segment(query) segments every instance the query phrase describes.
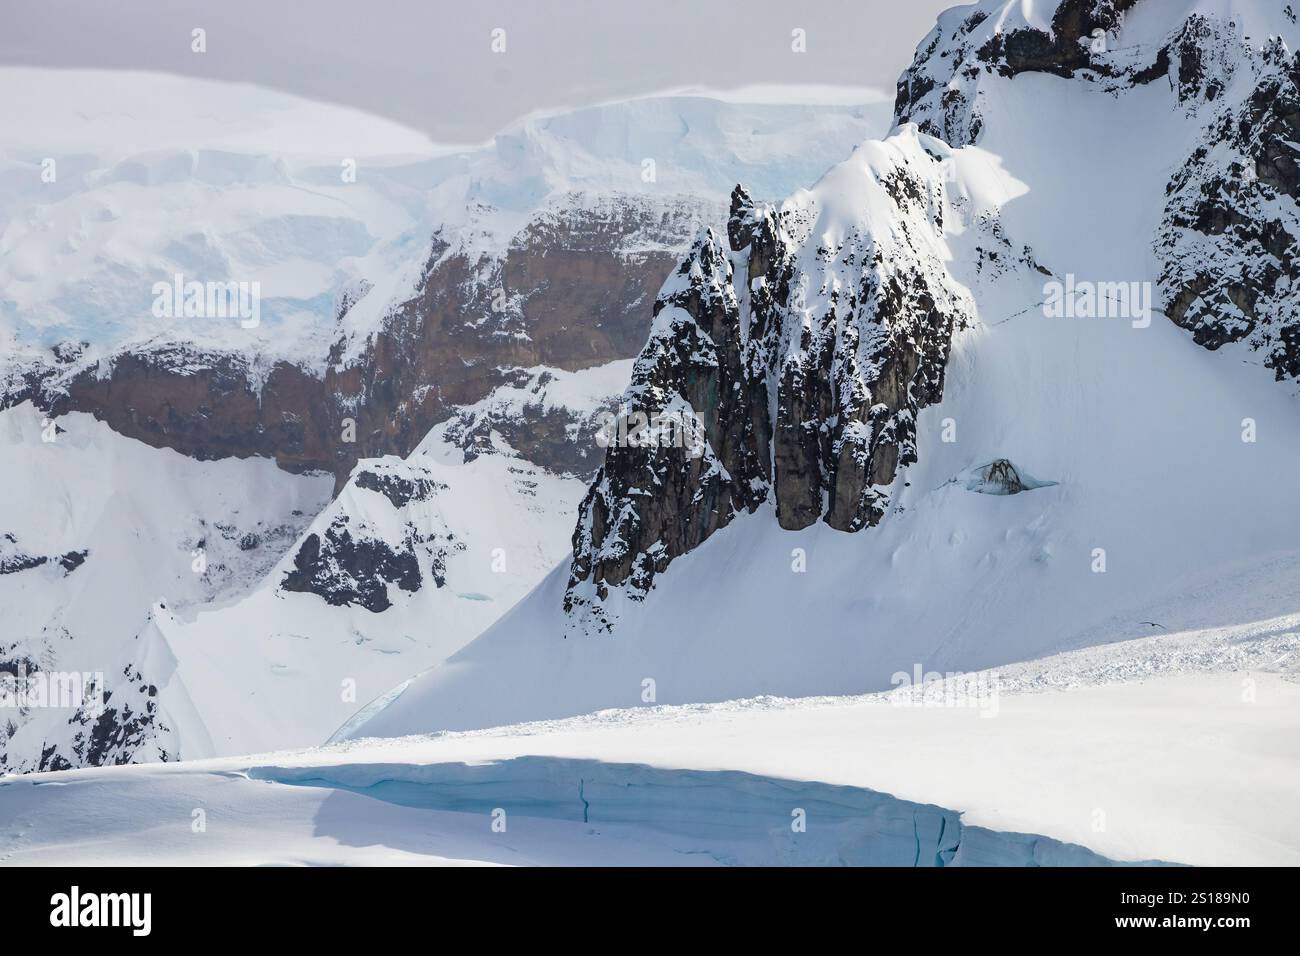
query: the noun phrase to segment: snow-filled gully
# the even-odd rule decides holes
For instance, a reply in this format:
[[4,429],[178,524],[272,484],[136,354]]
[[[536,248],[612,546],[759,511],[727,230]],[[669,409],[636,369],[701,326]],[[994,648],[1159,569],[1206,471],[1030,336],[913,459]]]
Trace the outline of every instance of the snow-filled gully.
[[665,835],[683,852],[704,854],[725,865],[892,865],[896,866],[1043,865],[1105,866],[1118,864],[1083,847],[1032,834],[1002,832],[963,824],[959,813],[938,806],[916,803],[864,788],[774,778],[741,772],[665,769],[645,765],[538,756],[525,756],[480,764],[344,764],[331,767],[254,767],[246,774],[252,779],[274,783],[344,790],[408,808],[481,815],[485,830],[492,819],[538,818],[586,824],[597,833],[601,827],[650,829]]

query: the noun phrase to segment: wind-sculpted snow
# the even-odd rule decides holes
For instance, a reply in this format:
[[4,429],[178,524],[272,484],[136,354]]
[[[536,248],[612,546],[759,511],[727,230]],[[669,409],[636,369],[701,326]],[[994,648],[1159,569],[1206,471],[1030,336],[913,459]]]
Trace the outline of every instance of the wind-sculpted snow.
[[163,766],[116,767],[0,779],[0,816],[16,824],[0,830],[0,864],[167,864],[193,854],[192,809],[206,807],[205,861],[211,864],[434,862],[676,864],[1085,865],[1162,860],[1200,865],[1294,864],[1300,854],[1293,795],[1300,775],[1296,754],[1298,614],[1257,624],[1117,642],[1014,665],[987,676],[996,696],[970,707],[948,706],[947,678],[937,675],[880,694],[854,697],[765,698],[679,706],[636,706],[520,725],[388,739],[354,739],[306,750]]

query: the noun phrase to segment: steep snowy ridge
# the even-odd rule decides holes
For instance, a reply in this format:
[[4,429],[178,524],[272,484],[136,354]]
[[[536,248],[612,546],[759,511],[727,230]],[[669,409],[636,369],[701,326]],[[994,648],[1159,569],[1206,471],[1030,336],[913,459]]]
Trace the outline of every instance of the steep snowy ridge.
[[[711,229],[703,234],[659,293],[649,342],[637,361],[620,413],[660,425],[642,431],[623,426],[630,438],[611,447],[581,513],[566,607],[608,620],[599,606],[621,584],[632,601],[645,597],[655,575],[741,512],[752,512],[771,496],[780,526],[795,531],[823,519],[837,530],[856,531],[881,521],[898,468],[914,462],[916,412],[942,397],[944,370],[953,331],[970,325],[974,310],[969,293],[947,272],[943,222],[958,215],[945,195],[948,148],[908,128],[884,143],[869,143],[807,191],[777,209],[755,204],[743,187],[733,193],[726,248]],[[702,431],[703,443],[682,442],[664,430],[673,423]]]
[[1007,80],[1033,72],[1064,78],[1119,100],[1150,84],[1172,90],[1186,125],[1178,139],[1188,142],[1188,152],[1170,168],[1164,217],[1152,240],[1161,261],[1158,294],[1166,316],[1192,333],[1197,343],[1213,350],[1237,341],[1279,377],[1300,378],[1300,319],[1295,250],[1300,237],[1300,29],[1292,4],[1243,4],[1190,0],[1060,0],[1049,19],[1023,18],[1024,5],[1006,0],[986,0],[975,7],[949,10],[924,42],[898,86],[895,116],[958,146],[980,142],[993,108],[1005,113],[1001,92]]
[[[708,440],[695,458],[649,426],[645,445],[611,448],[574,535],[574,559],[464,651],[408,683],[350,733],[387,736],[572,715],[645,699],[681,704],[769,693],[792,696],[881,690],[896,672],[974,670],[1142,633],[1147,621],[1191,627],[1266,619],[1294,610],[1288,591],[1299,564],[1300,515],[1280,476],[1300,469],[1300,422],[1293,382],[1276,380],[1275,342],[1286,343],[1288,289],[1289,167],[1289,101],[1278,52],[1295,37],[1287,12],[1222,2],[1090,4],[987,3],[946,13],[905,77],[897,131],[882,145],[866,145],[813,190],[775,208],[737,198],[726,246],[717,227],[699,241],[659,298],[655,328],[624,399],[631,414],[682,410],[700,420]],[[1225,321],[1236,314],[1213,305],[1245,279],[1258,303],[1260,351],[1211,352],[1161,309],[1169,252],[1164,235],[1208,283],[1198,294]],[[1226,156],[1242,194],[1240,231],[1167,223],[1170,206],[1222,208],[1227,196],[1188,156],[1212,165]],[[901,309],[875,307],[859,287],[871,245],[844,244],[857,222],[900,261]],[[1258,259],[1259,275],[1233,273],[1249,257],[1224,254],[1249,234],[1281,244]],[[779,454],[783,417],[806,427],[789,470]],[[978,100],[979,123],[952,124],[942,103]],[[777,238],[766,254],[739,255],[756,228]],[[892,355],[905,371],[906,391],[874,373]],[[769,353],[755,346],[777,329],[798,330]],[[808,274],[806,321],[795,307],[799,274]],[[817,391],[809,402],[795,386],[803,369]],[[907,173],[890,193],[888,157]],[[1248,105],[1260,84],[1280,94]],[[1195,256],[1196,231],[1214,242]],[[1089,27],[1084,7],[1108,21]],[[770,460],[758,439],[771,434]]]

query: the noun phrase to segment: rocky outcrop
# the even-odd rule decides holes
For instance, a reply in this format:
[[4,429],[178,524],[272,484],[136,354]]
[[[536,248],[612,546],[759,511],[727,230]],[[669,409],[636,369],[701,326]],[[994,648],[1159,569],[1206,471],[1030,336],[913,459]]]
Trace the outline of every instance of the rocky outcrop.
[[[1300,75],[1300,54],[1291,54],[1278,38],[1256,52],[1241,39],[1233,25],[1199,18],[1189,20],[1180,45],[1187,51],[1180,74],[1179,99],[1195,116],[1209,116],[1201,142],[1169,180],[1165,211],[1155,245],[1162,262],[1159,286],[1166,316],[1190,332],[1195,342],[1213,351],[1237,341],[1257,353],[1278,378],[1300,379],[1300,263]],[[1247,95],[1230,102],[1223,93],[1228,79],[1242,71],[1253,77]]]
[[[637,355],[650,321],[643,304],[651,298],[700,224],[719,210],[700,199],[621,196],[593,202],[575,194],[535,215],[498,251],[476,248],[460,235],[437,232],[413,295],[388,307],[386,316],[357,353],[346,355],[343,340],[323,347],[318,369],[169,342],[144,345],[92,362],[78,343],[64,343],[48,362],[30,364],[4,384],[0,408],[30,400],[54,416],[71,411],[89,412],[123,435],[201,459],[265,456],[289,471],[329,471],[339,490],[360,458],[409,454],[432,427],[482,399],[523,370],[543,366],[573,371]],[[599,463],[575,458],[571,442],[520,442],[516,450],[555,472],[590,474]],[[350,285],[339,298],[339,319],[373,291],[365,281]]]
[[[14,658],[0,650],[0,771],[21,773],[63,770],[84,766],[120,765],[144,759],[167,761],[175,756],[169,748],[170,729],[162,720],[158,705],[158,689],[134,665],[128,665],[118,674],[83,673],[52,670],[31,658]],[[10,743],[34,709],[55,719],[41,721],[45,736],[36,738],[40,745],[28,756]]]
[[417,591],[421,582],[419,564],[413,549],[413,540],[404,540],[395,547],[384,540],[352,534],[349,526],[351,519],[344,514],[333,519],[323,533],[314,532],[308,535],[293,558],[294,569],[283,577],[280,587],[286,591],[315,593],[332,605],[356,604],[373,612],[381,612],[392,605],[388,595],[388,584],[409,592]]
[[430,582],[436,587],[444,587],[447,556],[464,547],[447,528],[436,508],[436,495],[447,487],[434,480],[425,466],[391,457],[360,462],[343,492],[303,537],[278,585],[282,591],[315,594],[332,606],[354,605],[378,614],[390,608],[399,592],[414,593]]
[[[1230,16],[1199,12],[1171,22],[1163,38],[1132,43],[1123,34],[1125,16],[1142,0],[1059,0],[1048,33],[1019,18],[1014,5],[990,0],[972,11],[963,8],[944,14],[899,82],[894,116],[956,146],[978,142],[986,122],[984,101],[988,84],[1010,81],[1026,72],[1046,73],[1084,83],[1118,96],[1156,80],[1168,84],[1173,107],[1204,126],[1196,145],[1171,176],[1161,224],[1153,240],[1160,263],[1159,300],[1167,317],[1190,332],[1195,342],[1213,351],[1236,342],[1255,352],[1279,379],[1300,377],[1300,308],[1296,250],[1300,232],[1300,94],[1300,62],[1279,36],[1246,37],[1242,23]],[[1282,14],[1294,25],[1296,13],[1288,6]]]
[[394,508],[403,508],[415,501],[426,501],[442,486],[430,477],[419,473],[407,474],[400,473],[394,468],[382,468],[377,466],[358,470],[353,477],[356,487],[383,494],[391,503]]
[[943,180],[940,161],[925,150],[914,130],[882,144],[870,144],[827,176],[818,191],[775,208],[755,203],[740,186],[733,193],[725,246],[717,231],[705,229],[658,295],[649,340],[638,359],[619,414],[644,426],[619,427],[628,440],[614,443],[581,508],[565,605],[575,620],[609,628],[617,614],[614,589],[632,601],[644,598],[657,574],[736,517],[770,502],[781,527],[798,530],[819,521],[849,533],[873,526],[884,517],[898,469],[916,460],[915,413],[941,397],[951,334],[971,317],[970,297],[947,273],[942,256]]
[[1005,458],[1000,458],[986,464],[974,467],[954,480],[963,484],[966,490],[982,494],[998,496],[1014,495],[1028,491],[1056,485],[1056,482],[1036,479]]
[[[730,259],[712,230],[706,230],[658,296],[650,339],[638,360],[621,416],[639,412],[658,421],[626,445],[612,445],[580,512],[568,604],[578,601],[578,586],[589,582],[603,599],[607,587],[628,584],[632,593],[643,594],[669,561],[698,545],[741,509],[752,511],[766,496],[770,465],[765,446],[759,455],[759,443],[767,438],[765,397],[760,408],[754,375],[764,371],[747,360],[754,353],[741,341],[741,321]],[[701,429],[709,438],[702,456],[676,437],[690,429]]]
[[118,692],[105,688],[100,699],[79,709],[67,722],[73,731],[66,756],[55,746],[43,751],[39,770],[69,769],[75,766],[121,765],[140,761],[144,755],[165,762],[173,757],[160,743],[170,731],[162,721],[158,708],[158,689],[135,667],[127,666],[117,682]]
[[1140,0],[1059,0],[1051,15],[1049,31],[1025,18],[1018,4],[987,0],[973,10],[963,6],[947,11],[918,47],[914,61],[898,80],[895,103],[895,121],[917,123],[920,129],[957,147],[977,142],[985,123],[983,86],[991,78],[1010,79],[1024,73],[1045,73],[1067,78],[1078,78],[1112,92],[1148,83],[1167,75],[1170,63],[1168,48],[1151,49],[1149,59],[1119,48],[1116,38],[1125,16]]
[[56,564],[61,567],[65,576],[73,572],[84,563],[89,553],[87,549],[72,550],[59,554],[50,555],[29,553],[19,548],[17,538],[13,533],[0,534],[0,575],[13,574],[49,564]]

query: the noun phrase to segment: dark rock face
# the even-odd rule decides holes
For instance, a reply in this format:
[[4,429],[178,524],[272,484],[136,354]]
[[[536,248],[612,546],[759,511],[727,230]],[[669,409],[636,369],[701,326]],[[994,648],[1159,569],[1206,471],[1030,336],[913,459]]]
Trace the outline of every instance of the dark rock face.
[[333,606],[355,604],[374,612],[381,612],[391,606],[386,585],[392,584],[409,592],[417,591],[421,582],[419,564],[412,550],[396,551],[382,541],[353,537],[349,529],[347,516],[341,516],[331,523],[324,536],[314,533],[308,535],[294,558],[294,569],[286,574],[280,586],[284,590],[317,594]]
[[419,476],[410,477],[390,472],[381,472],[364,470],[358,472],[354,479],[358,487],[378,492],[388,498],[395,508],[401,508],[413,501],[423,501],[431,497],[435,491],[446,487],[427,477]]
[[1037,479],[1020,470],[1009,459],[1001,458],[970,470],[965,477],[965,490],[987,495],[1002,496],[1019,494],[1024,492],[1056,485],[1055,481]]
[[0,534],[0,575],[17,573],[52,563],[56,563],[63,568],[64,575],[70,574],[84,563],[89,553],[86,549],[69,551],[59,555],[35,555],[24,552],[19,548],[16,536],[10,533]]
[[51,396],[48,409],[57,414],[72,411],[89,412],[118,432],[156,447],[168,447],[199,460],[257,456],[272,457],[288,471],[335,470],[345,465],[348,446],[339,443],[336,406],[323,381],[295,365],[277,362],[258,389],[256,372],[242,355],[198,352],[188,347],[170,346],[117,356],[111,374],[101,379],[94,369],[87,369],[68,381],[62,391]]
[[[638,359],[621,414],[650,422],[643,430],[628,428],[629,441],[611,446],[581,509],[565,606],[569,613],[606,629],[614,623],[606,603],[613,588],[638,601],[673,559],[693,549],[740,513],[751,513],[770,499],[781,527],[798,530],[821,520],[840,531],[855,532],[881,521],[898,468],[916,460],[915,414],[940,398],[952,331],[968,319],[971,302],[954,287],[932,245],[942,231],[936,198],[938,161],[917,147],[913,155],[885,162],[871,180],[894,212],[888,222],[852,225],[835,248],[826,247],[814,227],[819,210],[788,203],[781,212],[754,203],[741,186],[733,193],[725,248],[713,230],[704,231],[656,298],[651,336]],[[674,439],[694,427],[704,439],[696,445]]]
[[83,549],[79,551],[69,551],[62,555],[58,560],[59,564],[64,570],[66,574],[70,573],[75,570],[83,564],[88,554],[88,549]]
[[[788,353],[780,371],[774,456],[777,481],[777,514],[783,528],[803,528],[822,517],[837,530],[856,531],[879,522],[888,499],[881,489],[891,484],[898,467],[915,461],[915,411],[939,400],[954,321],[953,311],[936,303],[941,295],[931,263],[920,263],[901,257],[887,263],[869,235],[853,235],[835,249],[818,249],[818,258],[824,262],[852,260],[863,270],[856,286],[846,288],[841,310],[858,318],[859,322],[824,321],[798,329],[798,348]],[[921,209],[921,184],[902,168],[882,183],[899,209]]]
[[[1182,51],[1179,94],[1189,109],[1212,113],[1202,141],[1169,181],[1167,204],[1155,245],[1162,262],[1159,286],[1167,317],[1190,332],[1197,343],[1213,351],[1236,341],[1259,353],[1278,378],[1300,378],[1300,259],[1300,152],[1300,54],[1292,55],[1278,39],[1253,56],[1231,25],[1190,18],[1178,43]],[[1239,102],[1225,103],[1221,92],[1234,72],[1249,70],[1254,74],[1254,89]]]
[[1006,459],[998,459],[981,470],[979,477],[984,483],[1000,490],[1002,494],[1016,494],[1026,490],[1026,486],[1012,463]]
[[530,462],[541,463],[553,474],[576,476],[590,482],[604,458],[603,448],[588,442],[573,440],[574,435],[590,435],[596,430],[593,416],[559,408],[546,408],[539,404],[523,406],[519,413],[509,415],[461,413],[448,429],[446,438],[462,450],[466,462],[471,461],[492,448],[491,436],[494,432],[500,435],[514,451]]
[[44,565],[50,559],[45,556],[36,556],[20,553],[5,556],[0,562],[0,574],[12,574]]
[[[390,457],[360,464],[344,491],[303,540],[293,558],[293,568],[286,571],[278,587],[284,591],[315,594],[333,606],[354,605],[378,614],[393,606],[394,588],[412,594],[431,580],[436,588],[445,586],[446,558],[465,547],[444,525],[436,508],[436,494],[447,487],[435,481],[423,466]],[[396,525],[399,531],[383,531]]]
[[[433,426],[483,398],[521,369],[548,366],[573,371],[635,356],[645,338],[649,316],[643,307],[676,263],[675,253],[716,209],[693,199],[657,201],[628,196],[589,207],[578,198],[536,216],[496,256],[453,248],[440,234],[434,236],[424,273],[409,301],[396,303],[356,357],[343,360],[343,340],[321,348],[323,374],[282,361],[262,370],[242,354],[205,352],[186,345],[158,345],[112,356],[105,366],[78,361],[85,346],[66,342],[48,364],[28,367],[0,385],[0,408],[31,400],[50,414],[86,411],[124,435],[200,459],[264,456],[291,472],[326,471],[335,474],[338,491],[360,458],[409,454]],[[593,472],[598,462],[574,461],[567,445],[540,440],[530,450],[537,464],[572,473]],[[363,281],[340,296],[340,315],[372,290]]]
[[1034,29],[1020,29],[1005,33],[997,33],[980,48],[977,55],[983,62],[993,64],[1001,75],[1011,77],[1023,72],[1045,72],[1068,77],[1081,70],[1094,70],[1102,75],[1114,75],[1116,71],[1109,63],[1094,56],[1091,41],[1096,38],[1096,30],[1104,35],[1114,32],[1120,25],[1124,13],[1135,4],[1133,0],[1061,0],[1053,16],[1051,34]]
[[[152,744],[154,751],[151,755],[163,763],[173,756],[157,745],[158,738],[170,731],[159,719],[156,686],[149,683],[139,671],[129,666],[123,672],[120,694],[104,689],[101,707],[82,708],[68,722],[77,727],[72,739],[71,749],[76,761],[70,762],[56,753],[50,756],[51,764],[37,769],[66,769],[70,766],[91,766],[120,765],[137,762]],[[46,763],[47,755],[42,754],[42,764]]]
[[981,76],[992,75],[1009,79],[1024,73],[1046,73],[1066,78],[1075,77],[1115,90],[1151,82],[1167,74],[1170,56],[1167,50],[1152,51],[1152,61],[1138,64],[1111,56],[1106,52],[1125,15],[1139,0],[1061,0],[1053,13],[1050,33],[1025,26],[1003,31],[984,10],[977,10],[960,20],[955,9],[919,44],[913,63],[896,84],[895,122],[916,122],[921,130],[958,147],[976,142],[985,124],[979,91]]

